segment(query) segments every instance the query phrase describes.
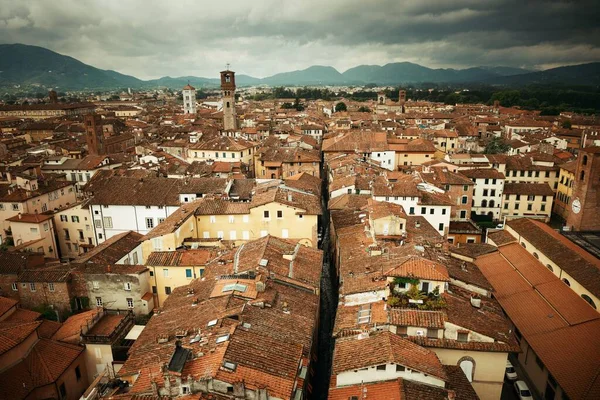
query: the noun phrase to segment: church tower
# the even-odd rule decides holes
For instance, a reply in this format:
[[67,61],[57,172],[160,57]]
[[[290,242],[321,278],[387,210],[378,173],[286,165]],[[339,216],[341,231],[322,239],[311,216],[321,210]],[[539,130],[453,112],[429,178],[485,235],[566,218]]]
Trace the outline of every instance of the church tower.
[[196,114],[196,92],[195,88],[188,83],[182,90],[183,99],[184,113],[187,114]]
[[578,152],[577,164],[570,207],[570,212],[567,216],[567,225],[571,230],[578,231],[595,231],[600,230],[600,190],[600,147],[595,147],[581,148]]
[[235,92],[236,88],[235,81],[235,72],[231,71],[227,67],[227,70],[220,72],[221,78],[221,90],[223,105],[223,124],[224,130],[235,130],[237,127],[235,104]]

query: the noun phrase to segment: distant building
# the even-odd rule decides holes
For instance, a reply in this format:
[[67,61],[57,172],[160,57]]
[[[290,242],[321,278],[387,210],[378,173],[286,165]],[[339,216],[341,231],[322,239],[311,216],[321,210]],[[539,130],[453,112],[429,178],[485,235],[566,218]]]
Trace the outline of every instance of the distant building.
[[188,83],[182,90],[183,100],[184,114],[196,114],[196,89]]

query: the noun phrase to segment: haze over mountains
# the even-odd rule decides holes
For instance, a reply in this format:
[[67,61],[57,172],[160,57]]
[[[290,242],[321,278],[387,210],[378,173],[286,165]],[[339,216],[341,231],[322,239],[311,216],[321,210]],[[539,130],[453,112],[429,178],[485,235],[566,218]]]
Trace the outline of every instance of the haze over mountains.
[[[236,76],[236,82],[239,86],[264,84],[272,86],[291,85],[357,85],[371,83],[375,84],[394,85],[412,83],[479,83],[516,86],[539,83],[544,84],[600,85],[600,63],[592,63],[555,68],[543,71],[532,71],[524,69],[508,67],[476,67],[464,69],[434,69],[407,62],[400,62],[383,65],[360,65],[341,73],[331,66],[312,66],[307,69],[280,73],[262,79],[240,74]],[[129,88],[149,88],[166,87],[178,89],[189,83],[199,88],[217,87],[219,79],[190,76],[178,77],[165,77],[146,81],[110,70],[103,70],[83,63],[71,57],[59,54],[41,47],[18,44],[1,44],[0,49],[0,87],[29,86],[38,86],[63,90],[81,90]]]

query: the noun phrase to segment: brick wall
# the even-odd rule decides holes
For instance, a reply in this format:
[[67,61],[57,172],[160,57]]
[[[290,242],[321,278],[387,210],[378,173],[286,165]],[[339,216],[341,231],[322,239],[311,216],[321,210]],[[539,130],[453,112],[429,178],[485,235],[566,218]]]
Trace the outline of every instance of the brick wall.
[[[63,315],[67,314],[71,312],[71,296],[70,282],[34,282],[36,290],[32,291],[30,282],[19,282],[18,285],[20,301],[22,308],[33,309],[47,305],[52,305]],[[52,292],[50,283],[54,284],[54,289]]]

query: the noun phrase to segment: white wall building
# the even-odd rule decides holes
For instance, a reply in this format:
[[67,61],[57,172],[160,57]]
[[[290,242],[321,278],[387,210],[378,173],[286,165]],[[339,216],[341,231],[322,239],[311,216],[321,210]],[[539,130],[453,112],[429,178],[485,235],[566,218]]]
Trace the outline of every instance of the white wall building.
[[182,91],[183,98],[184,114],[196,114],[196,92],[195,88],[188,84],[184,87]]

